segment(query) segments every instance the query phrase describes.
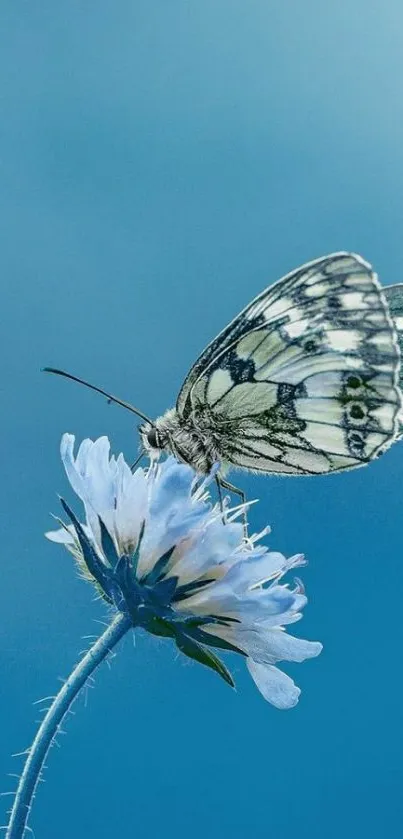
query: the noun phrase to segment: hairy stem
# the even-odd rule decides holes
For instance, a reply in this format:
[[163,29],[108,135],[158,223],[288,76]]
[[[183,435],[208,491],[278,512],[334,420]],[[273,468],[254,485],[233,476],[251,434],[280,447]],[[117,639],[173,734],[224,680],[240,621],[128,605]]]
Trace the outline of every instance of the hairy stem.
[[90,676],[113,648],[130,628],[132,624],[131,619],[119,612],[106,630],[75,668],[55,698],[42,723],[29,750],[28,757],[17,790],[5,839],[23,839],[29,814],[36,788],[46,756],[64,718],[78,694]]

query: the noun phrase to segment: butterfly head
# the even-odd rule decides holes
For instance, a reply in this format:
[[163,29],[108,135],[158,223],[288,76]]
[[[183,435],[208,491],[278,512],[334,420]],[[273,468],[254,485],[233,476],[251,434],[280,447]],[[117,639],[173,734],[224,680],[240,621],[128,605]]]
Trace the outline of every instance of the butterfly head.
[[164,430],[158,428],[158,420],[156,423],[146,422],[139,427],[139,431],[145,451],[152,460],[158,457],[161,452],[169,447],[169,441],[168,436]]

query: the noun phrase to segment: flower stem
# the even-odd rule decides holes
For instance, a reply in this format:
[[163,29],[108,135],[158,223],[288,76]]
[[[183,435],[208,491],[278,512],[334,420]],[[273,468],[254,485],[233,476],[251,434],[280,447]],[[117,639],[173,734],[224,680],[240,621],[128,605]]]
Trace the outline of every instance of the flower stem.
[[132,625],[130,618],[119,612],[106,630],[75,668],[55,698],[42,723],[29,750],[28,757],[17,790],[5,839],[23,839],[27,822],[36,788],[46,756],[64,718],[78,694],[90,676],[129,629]]

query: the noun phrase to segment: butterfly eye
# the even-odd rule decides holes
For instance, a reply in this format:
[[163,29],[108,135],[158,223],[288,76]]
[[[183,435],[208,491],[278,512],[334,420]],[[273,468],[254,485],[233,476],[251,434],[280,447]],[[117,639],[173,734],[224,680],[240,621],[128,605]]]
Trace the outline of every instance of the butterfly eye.
[[148,431],[147,436],[147,440],[151,448],[157,449],[162,447],[160,437],[156,428],[154,427],[153,427]]

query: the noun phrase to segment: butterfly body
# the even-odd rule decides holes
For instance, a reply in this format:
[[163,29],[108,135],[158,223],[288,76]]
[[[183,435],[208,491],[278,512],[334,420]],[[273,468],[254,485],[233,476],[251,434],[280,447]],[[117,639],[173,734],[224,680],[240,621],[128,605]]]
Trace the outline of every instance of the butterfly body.
[[151,458],[158,456],[162,449],[174,455],[178,460],[192,465],[195,470],[201,474],[208,474],[215,463],[222,460],[222,454],[217,446],[211,429],[203,420],[202,414],[197,418],[185,419],[179,416],[178,411],[174,408],[166,411],[164,415],[156,419],[154,424],[146,423],[139,428],[144,448]]
[[180,391],[176,405],[153,423],[146,423],[140,430],[144,447],[152,456],[164,449],[205,475],[216,462],[257,472],[291,475],[323,474],[364,465],[387,449],[397,436],[403,397],[399,388],[400,356],[398,334],[377,278],[369,264],[356,255],[343,252],[330,255],[301,267],[265,290],[242,311],[204,351],[191,369]]

